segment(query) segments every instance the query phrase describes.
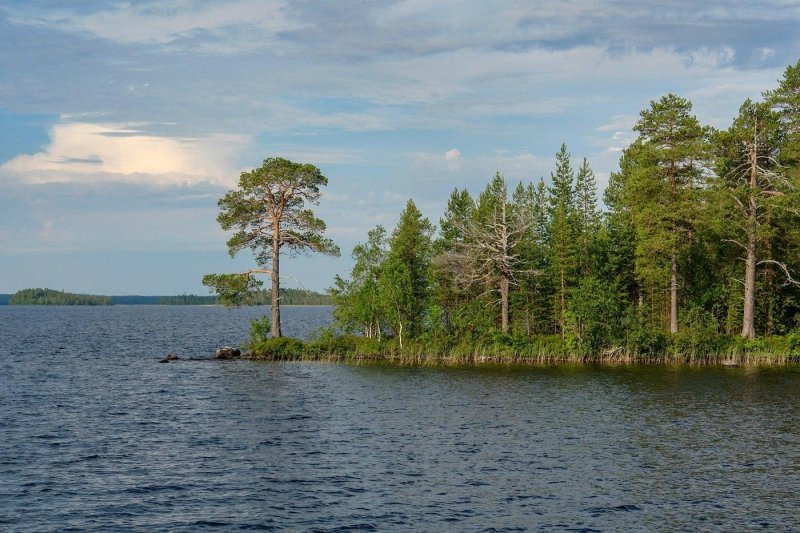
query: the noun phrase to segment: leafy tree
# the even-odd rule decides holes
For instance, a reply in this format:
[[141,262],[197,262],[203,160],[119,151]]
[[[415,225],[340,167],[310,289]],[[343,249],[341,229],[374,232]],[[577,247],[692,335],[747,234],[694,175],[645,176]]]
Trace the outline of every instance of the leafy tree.
[[380,338],[383,329],[386,313],[379,289],[380,274],[387,254],[387,238],[386,231],[381,225],[368,232],[367,242],[355,246],[352,255],[354,262],[350,282],[336,275],[333,288],[329,290],[336,306],[334,317],[338,325],[348,331],[359,330],[368,338]]
[[581,279],[575,288],[571,290],[566,323],[566,333],[567,339],[579,353],[586,355],[593,353],[606,346],[621,339],[625,307],[617,285],[591,275]]
[[219,301],[228,307],[249,302],[262,283],[254,274],[270,274],[272,286],[271,329],[273,337],[281,337],[280,308],[280,256],[282,249],[287,249],[291,255],[312,251],[338,256],[339,251],[332,241],[323,236],[326,226],[306,205],[318,205],[321,194],[320,188],[327,185],[327,179],[314,165],[297,163],[281,158],[268,158],[261,167],[241,173],[238,188],[230,191],[217,203],[221,211],[217,219],[224,231],[235,230],[233,235],[227,242],[229,252],[232,257],[244,249],[250,249],[255,256],[257,268],[234,274],[211,274],[204,276],[203,283],[219,294]]

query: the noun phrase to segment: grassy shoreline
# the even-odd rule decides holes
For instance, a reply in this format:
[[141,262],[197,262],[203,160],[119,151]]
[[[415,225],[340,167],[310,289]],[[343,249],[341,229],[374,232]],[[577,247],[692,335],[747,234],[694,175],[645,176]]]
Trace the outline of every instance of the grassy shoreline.
[[380,341],[353,336],[343,335],[305,341],[286,337],[259,341],[245,346],[244,359],[260,361],[315,361],[357,363],[373,362],[412,366],[528,365],[533,366],[566,364],[617,365],[745,366],[749,367],[778,366],[800,363],[800,349],[789,342],[769,348],[770,342],[741,342],[733,338],[718,346],[680,351],[680,344],[667,346],[663,351],[649,353],[633,351],[624,347],[616,347],[593,353],[580,353],[571,349],[561,338],[545,337],[516,346],[502,343],[452,344],[433,342],[408,342],[401,348],[395,340]]

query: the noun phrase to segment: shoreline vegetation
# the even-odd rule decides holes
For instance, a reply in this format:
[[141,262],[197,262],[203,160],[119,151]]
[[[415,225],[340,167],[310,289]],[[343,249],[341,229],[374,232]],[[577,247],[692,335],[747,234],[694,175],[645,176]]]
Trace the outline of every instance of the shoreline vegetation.
[[336,276],[329,292],[334,307],[332,328],[307,342],[282,338],[278,296],[280,253],[312,251],[334,254],[339,250],[323,236],[326,225],[305,207],[319,205],[319,187],[328,183],[315,167],[272,158],[259,168],[241,174],[239,186],[219,201],[221,229],[234,232],[227,244],[231,255],[246,250],[255,254],[255,267],[240,273],[207,275],[203,281],[229,306],[241,305],[263,284],[255,275],[270,276],[272,283],[271,317],[251,322],[250,359],[380,360],[414,364],[471,364],[483,362],[556,363],[635,363],[760,365],[800,362],[800,62],[787,68],[777,88],[762,93],[762,101],[745,100],[727,130],[700,124],[690,100],[671,93],[649,103],[633,126],[635,140],[621,151],[618,170],[610,174],[601,199],[593,171],[587,158],[574,158],[562,142],[549,177],[510,183],[499,171],[480,191],[454,188],[436,225],[409,199],[392,230],[376,225],[352,251],[353,264],[349,277]]
[[742,366],[747,367],[776,366],[800,363],[800,335],[766,337],[754,340],[722,335],[702,340],[685,336],[665,337],[656,340],[662,344],[645,351],[641,346],[621,345],[594,352],[579,352],[560,336],[542,336],[526,339],[503,337],[472,343],[460,343],[443,340],[426,343],[417,341],[407,342],[401,347],[396,339],[380,340],[351,335],[335,335],[329,329],[324,331],[307,341],[289,337],[273,338],[244,342],[241,359],[256,361],[309,361],[359,363],[386,363],[407,366],[459,366],[498,365],[533,366],[571,364],[630,365]]
[[[221,305],[216,295],[207,296],[189,295],[153,296],[131,295],[111,296],[70,293],[51,289],[34,288],[21,290],[12,295],[0,295],[0,305],[76,305],[80,306],[139,305]],[[306,290],[289,288],[281,290],[281,299],[284,305],[330,305],[331,300],[328,295]],[[268,305],[271,297],[267,291],[261,291],[255,295],[250,305],[257,306]]]

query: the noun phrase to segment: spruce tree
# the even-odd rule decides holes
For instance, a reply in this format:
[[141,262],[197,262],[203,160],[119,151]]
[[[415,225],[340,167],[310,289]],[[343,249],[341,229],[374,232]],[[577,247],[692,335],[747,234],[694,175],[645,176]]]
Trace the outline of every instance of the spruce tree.
[[594,236],[599,227],[600,219],[597,204],[597,188],[594,174],[585,157],[578,171],[575,185],[576,225],[577,239],[576,254],[576,264],[579,275],[583,276],[588,274],[590,270],[590,253]]
[[394,315],[395,331],[399,336],[404,332],[413,337],[421,333],[424,315],[429,304],[432,249],[432,235],[435,227],[423,216],[413,201],[409,200],[393,232],[389,242],[389,249],[381,277],[382,296],[385,306]]
[[575,266],[575,206],[574,173],[570,163],[570,155],[564,143],[556,155],[556,170],[551,175],[551,185],[549,189],[548,216],[549,220],[548,235],[548,251],[550,274],[555,291],[554,310],[554,318],[560,332],[564,331],[568,294],[572,279]]

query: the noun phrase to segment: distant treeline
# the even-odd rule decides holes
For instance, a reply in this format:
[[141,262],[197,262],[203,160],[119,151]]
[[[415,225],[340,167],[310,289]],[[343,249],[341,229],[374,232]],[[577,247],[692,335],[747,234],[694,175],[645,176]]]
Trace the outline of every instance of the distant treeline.
[[8,302],[12,305],[112,305],[111,299],[107,296],[68,293],[63,291],[59,291],[48,289],[35,288],[33,289],[24,289],[19,291],[12,296]]
[[[0,295],[0,305],[143,305],[217,305],[217,296],[213,295],[206,296],[192,295],[160,296],[127,295],[117,296],[105,296],[67,293],[50,289],[21,289],[13,295]],[[311,291],[299,289],[281,289],[281,303],[285,305],[330,305],[330,296]],[[270,293],[265,290],[257,293],[254,305],[270,305]]]
[[[331,298],[327,295],[308,290],[288,288],[286,289],[280,289],[280,305],[331,305]],[[262,290],[257,293],[255,301],[255,305],[270,305],[271,295],[270,291]]]

